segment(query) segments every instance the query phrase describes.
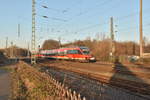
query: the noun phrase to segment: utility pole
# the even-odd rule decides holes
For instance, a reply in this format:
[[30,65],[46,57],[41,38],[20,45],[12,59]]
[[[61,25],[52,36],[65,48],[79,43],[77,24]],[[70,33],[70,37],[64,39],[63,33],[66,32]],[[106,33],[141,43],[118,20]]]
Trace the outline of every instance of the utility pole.
[[32,0],[32,35],[31,48],[31,53],[32,51],[31,58],[31,64],[36,64],[36,55],[35,57],[36,51],[36,46],[35,33],[35,18],[36,14],[35,5],[35,0]]
[[27,57],[30,57],[30,49],[29,51],[30,47],[30,44],[28,43],[27,53]]
[[140,34],[140,57],[144,56],[143,55],[143,19],[142,21],[143,17],[143,0],[140,0],[140,24],[139,28]]
[[14,46],[13,48],[13,42],[11,42],[11,47],[10,51],[11,49],[10,57],[13,58],[14,57],[13,53],[14,51],[13,50]]
[[6,37],[6,42],[5,53],[8,57],[9,55],[8,51],[9,52],[7,49],[8,47],[8,37]]
[[61,44],[61,37],[58,38],[59,45],[60,49],[62,47]]
[[111,17],[110,20],[110,29],[111,43],[111,53],[110,51],[111,60],[113,60],[114,59],[115,47],[114,34],[114,26],[113,17]]
[[18,24],[18,39],[20,36],[20,24]]
[[8,47],[8,37],[6,37],[6,50]]

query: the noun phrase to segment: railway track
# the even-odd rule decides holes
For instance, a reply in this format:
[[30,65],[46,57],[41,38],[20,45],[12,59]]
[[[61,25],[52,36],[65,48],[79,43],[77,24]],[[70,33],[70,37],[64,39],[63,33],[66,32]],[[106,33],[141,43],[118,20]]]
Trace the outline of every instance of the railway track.
[[[44,71],[48,74],[53,77],[57,80],[64,84],[70,88],[76,91],[87,98],[87,100],[149,100],[149,98],[142,96],[138,94],[132,93],[129,91],[124,89],[109,85],[105,83],[99,82],[96,80],[90,78],[90,77],[83,75],[78,74],[73,72],[68,71],[59,69],[52,67],[42,67],[43,71]],[[129,96],[124,96],[127,95]],[[109,92],[110,91],[112,92]],[[116,92],[118,93],[115,93]]]
[[[141,65],[127,64],[123,65],[125,64],[121,65],[123,64],[119,64],[103,63],[98,63],[100,62],[96,63],[82,63],[67,61],[54,61],[54,64],[55,66],[59,65],[58,66],[64,65],[62,66],[70,66],[74,68],[82,68],[83,70],[83,67],[88,66],[89,66],[90,69],[94,69],[99,68],[106,72],[108,71],[113,73],[114,72],[126,75],[131,75],[135,74],[136,76],[143,77],[150,78],[150,67],[146,67]],[[49,61],[44,62],[40,63],[40,64],[53,65],[53,64],[49,63]],[[81,66],[82,67],[77,67],[77,66]],[[60,62],[62,63],[59,63]],[[57,63],[59,64],[56,64]]]
[[[112,64],[101,64],[103,65],[96,63],[97,64],[81,63],[74,62],[59,61],[55,61],[51,62],[47,62],[39,63],[39,66],[44,66],[52,68],[56,68],[58,69],[67,71],[72,72],[78,73],[79,75],[87,77],[91,79],[93,79],[97,81],[102,82],[109,85],[122,88],[141,95],[144,97],[148,97],[149,99],[150,93],[150,88],[149,79],[150,73],[149,69],[147,69],[141,68],[144,69],[145,70],[139,71],[142,69],[140,68],[135,66],[133,67],[135,68],[129,68],[129,66],[128,66],[125,68],[124,69],[125,65],[122,69],[123,64],[122,66],[116,65],[118,66],[112,66]],[[147,81],[143,80],[144,79],[148,80]],[[108,75],[104,73],[108,73]],[[111,76],[109,75],[110,74],[112,74]],[[131,71],[128,70],[130,69]],[[144,71],[146,70],[147,72]],[[98,72],[99,70],[99,74]],[[128,78],[129,76],[129,80]],[[140,79],[141,77],[142,79]],[[93,69],[95,70],[92,70]],[[96,70],[98,71],[95,71]],[[120,77],[121,76],[123,77]]]

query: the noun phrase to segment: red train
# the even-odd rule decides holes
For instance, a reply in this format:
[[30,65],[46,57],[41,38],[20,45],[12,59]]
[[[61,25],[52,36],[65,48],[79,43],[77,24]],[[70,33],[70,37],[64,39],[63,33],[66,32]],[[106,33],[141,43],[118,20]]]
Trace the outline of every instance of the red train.
[[84,62],[94,62],[96,61],[95,57],[93,57],[90,53],[90,52],[89,48],[85,47],[70,47],[68,48],[64,48],[49,50],[41,50],[37,56],[39,57],[46,58],[58,59],[65,60],[72,60]]

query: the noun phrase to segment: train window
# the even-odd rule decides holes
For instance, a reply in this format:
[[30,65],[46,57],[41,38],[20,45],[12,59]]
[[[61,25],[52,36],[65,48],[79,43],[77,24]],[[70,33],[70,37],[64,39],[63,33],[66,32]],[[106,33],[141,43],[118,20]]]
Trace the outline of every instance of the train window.
[[68,49],[67,54],[80,54],[82,53],[78,50],[69,50]]

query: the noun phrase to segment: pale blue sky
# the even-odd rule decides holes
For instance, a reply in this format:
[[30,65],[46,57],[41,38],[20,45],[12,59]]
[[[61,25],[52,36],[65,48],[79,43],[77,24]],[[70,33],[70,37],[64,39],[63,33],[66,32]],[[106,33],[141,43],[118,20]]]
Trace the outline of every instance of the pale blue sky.
[[[89,36],[93,38],[99,33],[100,34],[102,33],[108,35],[110,34],[109,29],[109,25],[110,17],[113,16],[115,25],[118,26],[114,29],[117,31],[116,36],[116,40],[120,41],[131,40],[138,42],[139,36],[138,25],[139,27],[139,18],[138,14],[139,8],[139,0],[36,0],[36,6],[37,14],[36,19],[37,23],[37,27],[36,31],[38,43],[40,44],[46,39],[57,39],[61,37],[63,42],[72,41],[80,39],[84,39]],[[5,46],[5,37],[9,36],[9,41],[14,41],[14,43],[18,45],[23,47],[27,47],[27,42],[30,42],[31,36],[31,0],[1,0],[0,7],[0,48]],[[143,13],[144,35],[148,38],[150,38],[150,12],[149,14],[150,6],[150,0],[143,0]],[[17,25],[19,22],[21,25],[21,36],[19,39],[17,36]],[[45,5],[49,7],[48,9],[45,9],[40,6]],[[40,16],[46,16],[50,17],[47,19],[45,19]]]

